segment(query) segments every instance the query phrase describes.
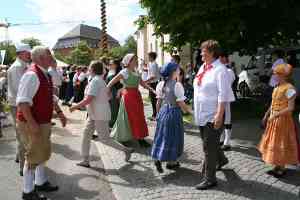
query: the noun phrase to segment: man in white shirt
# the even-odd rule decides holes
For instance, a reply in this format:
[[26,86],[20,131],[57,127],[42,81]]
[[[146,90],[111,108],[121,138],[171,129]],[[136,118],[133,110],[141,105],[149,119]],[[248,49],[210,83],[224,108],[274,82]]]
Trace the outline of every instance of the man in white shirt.
[[[148,55],[149,59],[148,72],[147,80],[145,81],[151,88],[155,90],[157,85],[160,78],[159,68],[157,63],[156,62],[157,54],[154,52],[150,52]],[[156,94],[152,93],[154,92],[149,91],[149,99],[150,97],[153,112],[152,117],[151,119],[154,120],[156,119],[156,113],[157,115],[156,106]]]
[[55,95],[53,95],[53,87],[50,75],[48,73],[48,69],[54,61],[50,51],[47,47],[39,46],[35,46],[31,53],[33,64],[23,76],[20,82],[16,102],[18,107],[17,116],[17,127],[26,151],[25,156],[25,162],[23,171],[24,175],[23,195],[22,196],[23,200],[47,200],[47,198],[41,196],[36,192],[50,192],[57,191],[59,187],[51,185],[45,173],[45,163],[51,158],[51,120],[54,109],[61,121],[63,128],[66,124],[66,118],[57,103],[57,99]]
[[62,78],[63,80],[62,74],[58,71],[57,67],[57,63],[55,59],[53,59],[53,63],[50,68],[49,66],[48,73],[50,74],[52,81],[54,90],[54,94],[58,97],[59,97],[59,94],[60,88],[62,84]]
[[[13,119],[14,127],[16,128],[16,116],[17,108],[16,101],[19,84],[20,81],[23,75],[26,71],[30,62],[31,62],[31,55],[30,53],[31,49],[29,45],[27,44],[17,44],[16,47],[17,56],[16,60],[7,71],[8,91],[8,102],[10,107],[10,111]],[[16,132],[17,146],[16,157],[16,162],[19,162],[20,166],[20,175],[22,176],[23,172],[24,160],[24,147],[20,139],[20,137],[17,131],[16,129]]]
[[202,168],[203,181],[195,188],[199,190],[204,190],[217,186],[216,170],[221,168],[228,163],[228,160],[221,149],[219,143],[222,130],[225,106],[225,103],[234,101],[234,97],[229,80],[226,67],[218,60],[220,46],[218,42],[214,40],[209,40],[201,43],[201,53],[204,64],[200,68],[194,81],[194,112],[195,124],[199,127],[201,136],[203,143],[203,149],[205,156]]

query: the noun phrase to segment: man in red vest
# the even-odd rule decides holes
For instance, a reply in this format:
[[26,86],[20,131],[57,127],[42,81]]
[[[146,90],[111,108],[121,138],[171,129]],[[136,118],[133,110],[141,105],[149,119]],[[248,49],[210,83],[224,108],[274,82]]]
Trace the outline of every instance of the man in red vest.
[[50,51],[47,47],[37,46],[32,50],[31,55],[33,63],[21,79],[16,101],[18,109],[17,114],[17,128],[25,148],[25,163],[23,172],[24,176],[24,188],[22,196],[24,200],[46,200],[47,198],[39,195],[37,191],[48,192],[57,191],[58,187],[54,186],[49,183],[45,174],[45,162],[49,160],[51,155],[51,143],[50,139],[51,133],[51,122],[53,111],[54,109],[61,120],[63,128],[66,124],[66,118],[65,116],[57,104],[57,99],[53,94],[53,85],[50,76],[47,71],[49,66],[53,63],[53,58]]

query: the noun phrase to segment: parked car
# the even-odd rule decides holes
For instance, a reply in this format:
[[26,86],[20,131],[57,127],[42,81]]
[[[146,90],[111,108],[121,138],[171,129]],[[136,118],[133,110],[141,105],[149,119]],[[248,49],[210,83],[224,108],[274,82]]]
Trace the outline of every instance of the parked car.
[[[271,55],[273,51],[278,50],[276,49],[270,49],[259,52],[257,55],[251,57],[247,65],[242,67],[242,71],[239,75],[239,79],[238,86],[239,92],[242,97],[247,97],[255,95],[260,95],[264,93],[269,86],[269,81],[272,74],[272,70],[271,68],[273,63]],[[286,61],[292,65],[294,69],[292,77],[296,88],[299,95],[300,89],[300,47],[295,48],[280,48],[285,52],[286,56]]]

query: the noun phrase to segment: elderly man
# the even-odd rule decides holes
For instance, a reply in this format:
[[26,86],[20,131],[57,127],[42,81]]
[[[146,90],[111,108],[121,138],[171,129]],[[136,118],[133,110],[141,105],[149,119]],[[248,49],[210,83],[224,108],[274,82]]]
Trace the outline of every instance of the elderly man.
[[40,196],[37,192],[41,191],[50,192],[58,190],[58,186],[54,186],[49,183],[45,174],[45,162],[49,160],[51,155],[51,143],[50,139],[51,131],[51,120],[54,108],[64,127],[66,124],[66,118],[65,116],[57,104],[57,98],[53,94],[53,87],[50,75],[46,72],[53,62],[53,58],[49,49],[42,46],[37,46],[32,50],[31,55],[33,63],[31,66],[21,79],[16,102],[18,107],[17,116],[17,128],[20,135],[26,151],[25,153],[24,178],[23,200],[46,200],[47,198]]
[[[16,126],[16,116],[17,108],[16,103],[17,93],[19,85],[21,78],[26,71],[29,63],[31,62],[30,47],[28,44],[17,44],[16,47],[17,56],[16,60],[8,70],[7,72],[8,90],[8,101],[10,108],[11,114],[14,121],[13,120],[15,128]],[[24,157],[24,148],[20,139],[20,137],[16,130],[17,147],[16,156],[16,162],[19,162],[20,166],[20,170],[19,172],[21,176],[23,175]]]
[[202,59],[204,63],[201,67],[194,81],[194,112],[195,124],[199,126],[201,138],[203,142],[204,160],[202,168],[203,181],[198,186],[197,184],[196,189],[205,190],[217,185],[216,174],[216,169],[220,169],[229,162],[225,156],[219,145],[220,136],[222,132],[223,120],[225,107],[225,103],[235,101],[226,67],[218,60],[219,46],[218,42],[213,40],[209,40],[201,43],[201,51]]

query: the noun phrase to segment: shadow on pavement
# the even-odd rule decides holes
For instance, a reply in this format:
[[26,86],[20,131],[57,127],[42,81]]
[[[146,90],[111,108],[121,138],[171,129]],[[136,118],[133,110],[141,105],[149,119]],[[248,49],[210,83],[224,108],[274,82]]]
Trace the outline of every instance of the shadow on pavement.
[[89,187],[84,188],[82,183],[86,180],[95,182],[95,185],[97,182],[98,176],[96,175],[84,174],[69,174],[71,175],[57,173],[50,169],[48,169],[47,173],[50,178],[50,182],[55,177],[59,177],[59,181],[58,185],[60,188],[58,192],[52,193],[45,193],[45,197],[46,196],[52,199],[62,199],[69,200],[88,199],[92,199],[98,196],[99,195],[99,191],[98,190],[97,185],[93,186],[92,184],[89,185],[93,187]]

